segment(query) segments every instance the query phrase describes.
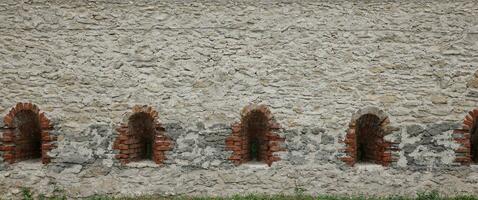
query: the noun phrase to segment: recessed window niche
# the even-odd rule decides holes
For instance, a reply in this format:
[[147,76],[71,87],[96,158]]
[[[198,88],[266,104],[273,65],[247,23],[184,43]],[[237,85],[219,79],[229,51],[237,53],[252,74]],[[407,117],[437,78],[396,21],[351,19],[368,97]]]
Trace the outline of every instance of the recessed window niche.
[[478,164],[478,108],[469,112],[465,118],[461,129],[454,130],[453,134],[454,134],[453,138],[460,145],[455,151],[456,159],[455,157],[455,162],[459,163],[463,165]]
[[365,163],[378,164],[386,166],[397,160],[392,156],[392,152],[398,150],[398,145],[385,140],[384,136],[390,133],[392,129],[388,127],[390,122],[385,113],[377,108],[372,107],[368,107],[358,111],[353,116],[346,135],[344,142],[346,146],[345,150],[346,156],[341,158],[345,162],[349,165],[352,166],[358,163]]
[[12,163],[21,161],[38,159],[44,164],[50,163],[51,159],[48,155],[47,152],[56,147],[56,136],[52,136],[50,133],[53,127],[49,119],[41,112],[37,106],[30,103],[18,103],[15,107],[11,109],[9,113],[4,117],[4,121],[6,128],[2,130],[2,142],[0,146],[0,150],[5,161]]
[[166,159],[165,153],[173,148],[173,143],[170,138],[165,135],[165,130],[157,120],[158,114],[152,107],[144,106],[133,106],[133,112],[127,114],[123,123],[117,128],[118,136],[114,144],[114,149],[118,151],[116,158],[120,160],[124,164],[137,161],[148,160],[154,161],[157,164],[163,164]]
[[280,160],[280,158],[273,153],[284,150],[281,146],[285,139],[279,136],[276,132],[281,126],[275,122],[269,109],[264,105],[251,105],[244,108],[241,113],[241,122],[232,125],[232,134],[226,140],[227,150],[232,150],[233,152],[232,156],[228,159],[237,165],[244,163],[263,163],[270,166],[273,162]]

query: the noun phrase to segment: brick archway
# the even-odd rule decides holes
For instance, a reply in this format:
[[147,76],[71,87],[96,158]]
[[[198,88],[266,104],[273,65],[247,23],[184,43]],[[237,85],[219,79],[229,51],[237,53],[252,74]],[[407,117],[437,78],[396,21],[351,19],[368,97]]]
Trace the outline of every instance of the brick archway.
[[17,103],[4,118],[5,128],[2,135],[0,149],[3,153],[3,157],[5,161],[11,164],[15,162],[37,158],[41,158],[41,162],[44,164],[48,164],[52,159],[46,153],[56,147],[55,141],[58,137],[50,135],[50,131],[54,128],[51,122],[37,106],[31,103]]
[[241,121],[232,125],[232,134],[226,140],[226,150],[230,150],[234,152],[229,159],[236,165],[251,161],[257,161],[266,163],[270,166],[274,162],[281,159],[273,153],[286,150],[281,147],[281,144],[286,140],[275,133],[280,129],[280,125],[276,123],[269,108],[264,105],[249,105],[242,109],[241,114]]
[[136,161],[145,160],[151,160],[158,164],[163,164],[164,160],[166,160],[165,152],[171,150],[173,147],[173,143],[169,137],[165,135],[165,130],[158,121],[158,112],[151,107],[147,106],[134,106],[131,112],[127,113],[123,121],[117,129],[118,134],[119,134],[114,143],[114,149],[120,152],[115,156],[123,164]]
[[456,157],[455,162],[459,163],[463,165],[469,165],[472,163],[478,163],[478,107],[468,113],[465,118],[461,129],[454,130],[454,140],[461,146],[455,150]]
[[386,114],[378,108],[372,107],[367,107],[356,112],[352,117],[344,142],[346,145],[345,152],[346,156],[340,158],[349,165],[353,166],[358,162],[366,162],[379,164],[385,166],[389,165],[397,159],[392,156],[392,151],[397,151],[398,149],[394,143],[385,140],[384,136],[391,133],[392,128],[390,128],[390,121]]

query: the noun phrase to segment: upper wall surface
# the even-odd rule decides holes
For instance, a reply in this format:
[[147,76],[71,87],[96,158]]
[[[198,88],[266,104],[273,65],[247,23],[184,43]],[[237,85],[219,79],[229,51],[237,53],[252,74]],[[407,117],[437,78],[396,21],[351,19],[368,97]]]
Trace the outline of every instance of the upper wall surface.
[[18,101],[25,100],[33,102],[66,127],[74,129],[100,121],[119,122],[123,113],[133,104],[147,104],[157,107],[162,121],[193,125],[200,121],[206,124],[229,123],[239,118],[239,110],[250,102],[265,103],[271,106],[276,118],[286,127],[317,125],[343,130],[355,110],[368,105],[375,105],[382,108],[392,116],[395,123],[423,123],[461,120],[466,112],[476,105],[476,94],[465,87],[477,69],[478,37],[478,7],[475,1],[459,1],[451,4],[444,1],[424,2],[406,1],[390,2],[372,1],[365,3],[342,1],[321,2],[311,1],[238,1],[226,3],[222,1],[195,2],[189,1],[140,2],[132,3],[124,1],[79,2],[59,1],[34,1],[22,3],[3,1],[0,5],[1,83],[0,113],[5,113]]

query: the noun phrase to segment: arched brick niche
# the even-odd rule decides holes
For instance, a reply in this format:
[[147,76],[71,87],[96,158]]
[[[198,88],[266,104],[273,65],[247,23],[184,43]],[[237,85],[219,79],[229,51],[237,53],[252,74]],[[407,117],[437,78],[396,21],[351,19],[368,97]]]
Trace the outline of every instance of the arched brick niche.
[[126,114],[126,116],[122,124],[116,129],[119,134],[114,143],[114,149],[120,152],[115,156],[124,164],[131,162],[143,160],[151,160],[158,164],[162,164],[166,158],[165,153],[173,148],[173,143],[170,138],[165,135],[165,130],[158,121],[158,112],[151,107],[147,106],[134,106],[132,112]]
[[280,145],[286,140],[275,133],[280,129],[280,125],[276,123],[268,107],[264,105],[248,105],[241,112],[241,121],[232,125],[232,134],[226,140],[226,149],[234,152],[229,159],[236,165],[252,161],[264,162],[270,166],[274,162],[281,159],[273,153],[284,150]]
[[478,108],[469,112],[463,121],[463,125],[461,129],[454,130],[453,136],[455,141],[460,144],[460,147],[455,150],[456,157],[455,162],[459,163],[463,165],[469,165],[472,163],[478,163]]
[[17,103],[4,118],[5,127],[2,131],[0,150],[2,152],[4,160],[10,164],[21,161],[39,158],[44,165],[48,163],[52,160],[47,154],[47,152],[56,147],[55,140],[56,142],[57,137],[50,134],[53,127],[50,121],[40,109],[35,105],[31,103]]
[[373,163],[387,166],[391,164],[392,162],[397,160],[392,153],[394,151],[398,151],[398,144],[393,143],[384,139],[384,136],[391,133],[393,129],[390,126],[390,121],[386,114],[378,108],[372,107],[367,107],[356,112],[352,117],[344,142],[346,145],[345,152],[346,156],[340,158],[349,165],[353,166],[357,163]]

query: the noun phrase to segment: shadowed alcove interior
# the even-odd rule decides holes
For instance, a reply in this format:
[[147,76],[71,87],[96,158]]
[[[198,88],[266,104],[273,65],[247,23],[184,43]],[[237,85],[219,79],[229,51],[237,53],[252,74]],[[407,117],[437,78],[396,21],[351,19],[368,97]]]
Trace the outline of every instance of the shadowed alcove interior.
[[42,144],[41,139],[41,129],[39,120],[37,114],[30,110],[22,110],[16,114],[14,119],[14,123],[17,128],[16,131],[17,131],[15,141],[16,146],[15,151],[15,160],[18,161],[26,160],[30,159],[41,158],[42,152],[41,148]]
[[136,143],[134,143],[134,148],[130,148],[130,151],[136,151],[130,155],[131,160],[152,160],[152,153],[154,129],[153,128],[153,121],[148,114],[143,112],[139,112],[132,115],[129,119],[128,123],[129,131],[132,135],[131,138],[136,138]]
[[470,136],[471,150],[471,154],[472,162],[476,164],[477,162],[478,164],[478,117],[475,116],[474,118],[474,122],[472,128],[473,129],[470,129],[471,138]]
[[381,145],[383,142],[383,137],[380,131],[380,119],[375,115],[371,114],[367,114],[360,117],[357,121],[356,129],[357,139],[357,162],[362,163],[377,163],[380,159],[381,154],[383,154],[383,149]]
[[248,116],[245,117],[244,122],[245,122],[244,126],[245,126],[244,130],[247,137],[247,142],[243,143],[246,147],[244,148],[248,150],[248,152],[245,156],[245,161],[253,161],[266,162],[266,157],[267,157],[266,153],[268,147],[267,144],[267,139],[265,134],[268,129],[267,119],[265,115],[257,110],[251,112]]

